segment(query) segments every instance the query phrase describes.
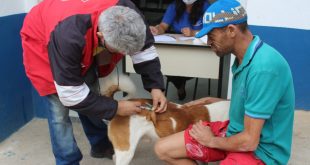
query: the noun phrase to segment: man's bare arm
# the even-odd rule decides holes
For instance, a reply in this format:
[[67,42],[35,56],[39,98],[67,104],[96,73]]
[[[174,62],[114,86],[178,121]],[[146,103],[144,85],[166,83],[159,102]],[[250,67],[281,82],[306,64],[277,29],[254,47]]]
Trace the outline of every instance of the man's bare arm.
[[213,148],[221,149],[222,150],[240,152],[252,151],[256,150],[257,147],[259,143],[261,133],[265,120],[252,118],[248,116],[244,116],[244,123],[245,127],[243,132],[237,134],[230,137],[215,137],[211,131],[209,127],[204,126],[200,123],[195,124],[190,132],[191,136],[197,140],[200,143],[208,147]]

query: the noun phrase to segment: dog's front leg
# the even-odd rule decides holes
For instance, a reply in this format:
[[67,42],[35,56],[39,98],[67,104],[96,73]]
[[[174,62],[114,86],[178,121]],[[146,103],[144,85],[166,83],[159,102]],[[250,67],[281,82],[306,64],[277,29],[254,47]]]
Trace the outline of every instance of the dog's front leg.
[[144,131],[142,132],[143,131],[134,132],[131,128],[130,132],[131,131],[129,138],[130,145],[128,150],[117,150],[119,149],[115,148],[115,156],[116,157],[115,164],[118,165],[129,165],[129,164],[133,158],[138,144],[141,138],[145,133]]
[[129,165],[129,164],[131,161],[134,155],[135,151],[133,150],[134,151],[130,150],[126,151],[115,150],[115,158],[116,156],[115,164],[118,165]]
[[[133,115],[134,116],[126,117],[122,117],[118,116],[114,118],[111,122],[109,126],[109,137],[114,147],[115,153],[115,164],[118,165],[128,165],[131,161],[132,160],[135,153],[136,148],[142,136],[144,135],[151,130],[154,130],[154,126],[153,126],[152,122],[145,120],[147,119],[143,116]],[[122,133],[119,132],[122,131]]]

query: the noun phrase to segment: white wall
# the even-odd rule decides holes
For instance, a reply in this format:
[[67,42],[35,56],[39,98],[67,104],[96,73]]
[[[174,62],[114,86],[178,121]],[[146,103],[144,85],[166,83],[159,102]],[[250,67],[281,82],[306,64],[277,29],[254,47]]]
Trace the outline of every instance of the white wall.
[[293,28],[298,29],[305,29],[310,30],[310,4],[309,0],[296,0],[292,1],[286,0],[248,0],[247,3],[246,9],[248,13],[249,24],[252,25],[266,26],[279,27]]
[[43,0],[23,0],[24,2],[24,10],[26,13],[29,12],[32,7],[37,4],[41,1]]
[[251,25],[265,26],[278,27],[292,28],[299,29],[303,29],[310,30],[310,12],[309,7],[310,3],[309,0],[296,0],[294,1],[284,0],[237,0],[246,8],[248,15],[248,23]]
[[28,12],[32,7],[40,1],[41,0],[1,0],[0,11],[0,17],[10,15],[22,13]]

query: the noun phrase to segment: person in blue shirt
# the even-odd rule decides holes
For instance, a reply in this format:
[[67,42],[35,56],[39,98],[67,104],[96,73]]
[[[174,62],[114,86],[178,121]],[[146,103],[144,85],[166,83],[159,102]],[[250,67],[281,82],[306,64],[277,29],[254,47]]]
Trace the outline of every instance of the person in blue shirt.
[[[155,26],[150,26],[151,31],[153,35],[159,35],[165,33],[170,28],[173,32],[182,34],[187,37],[194,36],[202,27],[202,19],[204,11],[210,6],[207,0],[176,0],[170,4],[167,9],[165,13],[161,23]],[[170,80],[178,90],[178,94],[179,100],[183,100],[186,96],[185,87],[187,80],[192,79],[189,77],[167,76],[169,82]]]
[[169,5],[165,13],[161,23],[155,26],[150,26],[151,31],[153,35],[157,35],[165,33],[169,28],[170,26],[174,32],[177,33],[181,33],[185,36],[194,36],[202,27],[202,18],[204,11],[208,8],[209,4],[208,1],[204,0],[176,0]]

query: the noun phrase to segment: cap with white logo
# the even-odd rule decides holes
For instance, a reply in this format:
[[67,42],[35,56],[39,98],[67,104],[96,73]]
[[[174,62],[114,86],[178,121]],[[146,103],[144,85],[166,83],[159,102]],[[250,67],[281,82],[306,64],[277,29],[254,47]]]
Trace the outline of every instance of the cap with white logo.
[[224,27],[230,24],[239,24],[247,21],[247,15],[245,10],[238,1],[234,0],[219,0],[215,2],[205,11],[203,18],[203,28],[197,33],[195,37],[197,38],[201,38],[214,28],[217,28]]

